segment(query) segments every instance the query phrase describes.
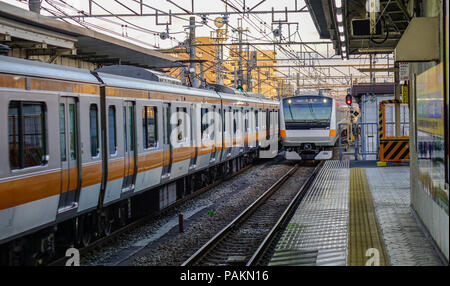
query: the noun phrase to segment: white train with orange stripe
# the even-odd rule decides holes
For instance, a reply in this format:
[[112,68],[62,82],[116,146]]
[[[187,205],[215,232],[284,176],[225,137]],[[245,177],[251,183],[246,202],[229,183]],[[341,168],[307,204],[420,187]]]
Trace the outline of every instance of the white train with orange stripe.
[[[94,234],[108,235],[115,226],[134,216],[139,216],[149,210],[157,212],[185,196],[223,176],[235,172],[258,157],[271,158],[277,156],[279,102],[260,97],[248,96],[230,88],[218,87],[214,90],[192,88],[178,85],[176,80],[167,79],[173,83],[154,82],[154,73],[144,69],[125,66],[108,67],[94,71],[72,68],[0,56],[0,200],[0,265],[39,263],[64,250],[64,245],[87,245]],[[62,247],[56,242],[64,239]]]
[[[339,123],[348,121],[350,115],[337,100],[331,97],[323,95],[319,92],[315,93],[311,92],[306,94],[285,98],[281,102],[280,132],[282,144],[286,159],[291,160],[327,160],[333,158],[333,148],[336,144],[338,137]],[[340,133],[346,132],[344,127]]]

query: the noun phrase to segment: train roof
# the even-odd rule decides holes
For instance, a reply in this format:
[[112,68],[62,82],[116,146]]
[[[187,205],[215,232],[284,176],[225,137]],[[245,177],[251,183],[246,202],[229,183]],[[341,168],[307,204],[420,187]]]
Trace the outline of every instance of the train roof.
[[283,100],[288,99],[290,99],[295,98],[308,96],[309,97],[313,96],[330,98],[331,99],[336,99],[330,96],[319,93],[305,93],[303,94],[297,95],[289,97],[283,98]]
[[164,73],[144,68],[128,65],[113,65],[109,66],[106,66],[93,71],[129,77],[142,79],[152,81],[158,82],[162,82],[177,85],[182,85],[181,81],[171,76]]
[[93,76],[89,70],[53,64],[43,63],[41,62],[5,56],[0,56],[0,73],[14,74],[28,76],[32,76],[64,80],[99,84],[98,80]]
[[[114,68],[98,69],[97,74],[106,86],[145,90],[182,94],[184,95],[201,96],[213,98],[219,98],[249,102],[270,104],[279,103],[262,95],[251,93],[247,94],[231,88],[223,89],[224,92],[217,91],[209,89],[203,89],[190,87],[169,83],[165,80],[162,82],[154,80],[154,77],[163,77],[163,74],[141,68],[134,67],[130,68],[124,68],[122,73],[117,71],[121,69]],[[89,70],[40,62],[6,56],[0,56],[0,73],[39,77],[60,80],[98,84],[100,83],[96,77]],[[130,74],[136,77],[124,76]],[[230,93],[231,89],[235,93]],[[126,71],[132,71],[128,74]]]
[[125,88],[146,90],[162,92],[175,93],[180,93],[184,95],[191,95],[200,96],[220,98],[216,92],[204,89],[200,89],[183,86],[175,85],[163,82],[158,82],[135,78],[100,72],[98,72],[98,75],[107,86]]

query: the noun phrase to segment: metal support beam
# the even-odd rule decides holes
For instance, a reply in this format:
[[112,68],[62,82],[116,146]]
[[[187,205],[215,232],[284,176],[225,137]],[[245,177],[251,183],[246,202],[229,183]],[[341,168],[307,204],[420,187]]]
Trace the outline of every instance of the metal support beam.
[[[291,42],[242,42],[242,45],[249,45],[253,46],[260,45],[332,45],[332,42],[319,41],[317,42],[297,42],[293,41]],[[207,43],[203,44],[199,44],[195,45],[198,47],[205,46],[214,46],[218,45],[225,46],[233,45],[233,42],[232,44],[228,43]]]
[[[142,13],[138,15],[131,13],[118,13],[114,14],[89,14],[83,15],[83,18],[101,18],[124,17],[143,17],[141,16],[150,17],[157,17],[165,14],[160,13]],[[294,14],[301,13],[309,13],[308,9],[302,9],[298,10],[260,10],[262,11],[255,10],[245,13],[254,14],[270,14],[274,13],[277,14],[296,13]],[[192,13],[188,12],[183,12],[167,13],[164,15],[176,16],[193,16],[191,15],[198,16],[205,15],[209,16],[218,15],[223,15],[225,11],[203,12],[196,12]],[[57,16],[47,16],[50,18],[64,19],[67,18],[79,18],[81,15],[59,15]],[[230,11],[226,13],[229,15],[238,15],[244,13],[240,11]]]

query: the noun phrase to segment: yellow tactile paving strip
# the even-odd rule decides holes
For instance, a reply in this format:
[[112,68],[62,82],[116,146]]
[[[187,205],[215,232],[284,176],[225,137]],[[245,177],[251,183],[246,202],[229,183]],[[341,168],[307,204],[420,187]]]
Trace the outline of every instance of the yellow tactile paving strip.
[[372,197],[367,180],[364,168],[350,168],[350,192],[349,196],[350,202],[349,214],[348,245],[348,252],[347,265],[352,266],[378,265],[383,266],[389,265],[388,259],[378,223]]

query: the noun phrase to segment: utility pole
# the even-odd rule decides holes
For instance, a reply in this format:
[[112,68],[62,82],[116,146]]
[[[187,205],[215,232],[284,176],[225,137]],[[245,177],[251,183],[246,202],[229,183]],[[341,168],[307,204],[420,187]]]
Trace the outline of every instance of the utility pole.
[[243,35],[242,18],[239,18],[238,21],[238,72],[237,70],[238,76],[238,82],[237,86],[240,87],[238,86],[242,87],[244,78],[243,77],[243,63],[242,46],[243,38],[242,40]]
[[189,27],[188,48],[190,64],[189,65],[189,77],[191,84],[191,86],[197,87],[196,72],[195,62],[194,62],[196,58],[195,35],[195,27],[196,29],[195,21],[195,17],[193,16],[189,18]]
[[255,51],[251,51],[250,53],[249,47],[247,53],[249,56],[249,58],[247,62],[247,90],[248,92],[252,92],[253,87],[252,84],[252,71],[257,65],[257,52]]
[[[220,45],[219,47],[219,45],[215,47],[215,51],[216,69],[216,84],[223,84],[222,68],[223,56],[223,46]],[[217,38],[219,38],[219,35],[217,35]],[[219,41],[218,39],[215,41]]]

